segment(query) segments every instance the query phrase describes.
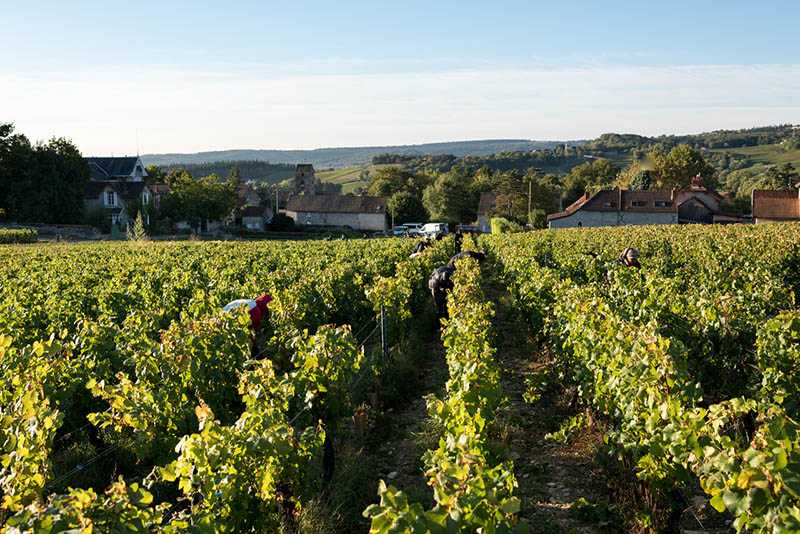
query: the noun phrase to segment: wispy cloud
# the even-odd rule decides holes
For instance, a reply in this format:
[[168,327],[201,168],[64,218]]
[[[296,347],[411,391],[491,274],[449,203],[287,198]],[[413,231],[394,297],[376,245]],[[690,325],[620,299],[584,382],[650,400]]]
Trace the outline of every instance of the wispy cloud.
[[238,68],[185,69],[169,66],[138,68],[88,69],[48,76],[0,74],[0,119],[16,123],[18,130],[37,140],[55,135],[71,137],[86,154],[134,153],[137,134],[141,152],[169,152],[237,148],[307,148],[329,146],[400,144],[450,140],[507,137],[542,139],[586,138],[610,131],[650,134],[693,132],[800,121],[800,65],[771,65],[655,67],[508,68],[479,65],[469,69],[433,70],[409,64],[399,72],[370,72],[360,60],[330,60],[321,66],[295,70],[254,64]]

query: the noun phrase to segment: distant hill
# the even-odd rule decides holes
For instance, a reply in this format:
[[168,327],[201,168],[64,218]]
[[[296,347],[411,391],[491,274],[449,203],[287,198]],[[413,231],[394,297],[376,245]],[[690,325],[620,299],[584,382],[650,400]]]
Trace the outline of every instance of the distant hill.
[[[311,163],[318,169],[342,169],[370,165],[374,156],[387,153],[419,156],[428,155],[451,154],[455,156],[482,155],[510,151],[526,151],[544,149],[552,149],[565,142],[561,141],[536,141],[516,139],[465,141],[412,145],[359,147],[324,148],[311,150],[231,150],[204,152],[189,154],[147,154],[140,156],[145,165],[153,164],[162,167],[223,161],[228,162],[257,160],[277,164]],[[570,141],[575,146],[584,141]]]

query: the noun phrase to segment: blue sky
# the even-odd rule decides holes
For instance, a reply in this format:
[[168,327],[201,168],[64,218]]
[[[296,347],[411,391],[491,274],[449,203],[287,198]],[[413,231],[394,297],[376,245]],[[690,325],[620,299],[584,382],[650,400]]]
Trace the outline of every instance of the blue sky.
[[590,138],[609,131],[648,134],[685,133],[800,121],[799,1],[595,2],[228,2],[21,2],[0,0],[0,121],[9,121],[34,140],[63,135],[74,140],[85,154],[152,152],[187,152],[233,148],[297,148],[397,144],[488,138],[567,139]]

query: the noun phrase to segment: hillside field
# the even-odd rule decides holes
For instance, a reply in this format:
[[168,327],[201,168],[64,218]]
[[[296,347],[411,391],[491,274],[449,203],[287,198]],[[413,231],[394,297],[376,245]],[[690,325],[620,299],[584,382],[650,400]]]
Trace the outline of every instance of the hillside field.
[[779,144],[764,145],[747,147],[723,149],[708,149],[708,153],[722,154],[726,153],[743,156],[753,167],[758,166],[764,167],[770,165],[780,165],[786,163],[792,163],[796,168],[800,168],[800,149],[787,151]]

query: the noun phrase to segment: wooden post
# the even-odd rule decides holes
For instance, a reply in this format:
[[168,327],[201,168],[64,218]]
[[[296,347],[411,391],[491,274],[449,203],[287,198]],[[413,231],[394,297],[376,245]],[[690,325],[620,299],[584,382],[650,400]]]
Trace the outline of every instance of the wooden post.
[[385,305],[381,304],[380,313],[381,311],[381,334],[382,352],[384,366],[386,363],[388,352],[387,326],[386,323],[386,314]]

